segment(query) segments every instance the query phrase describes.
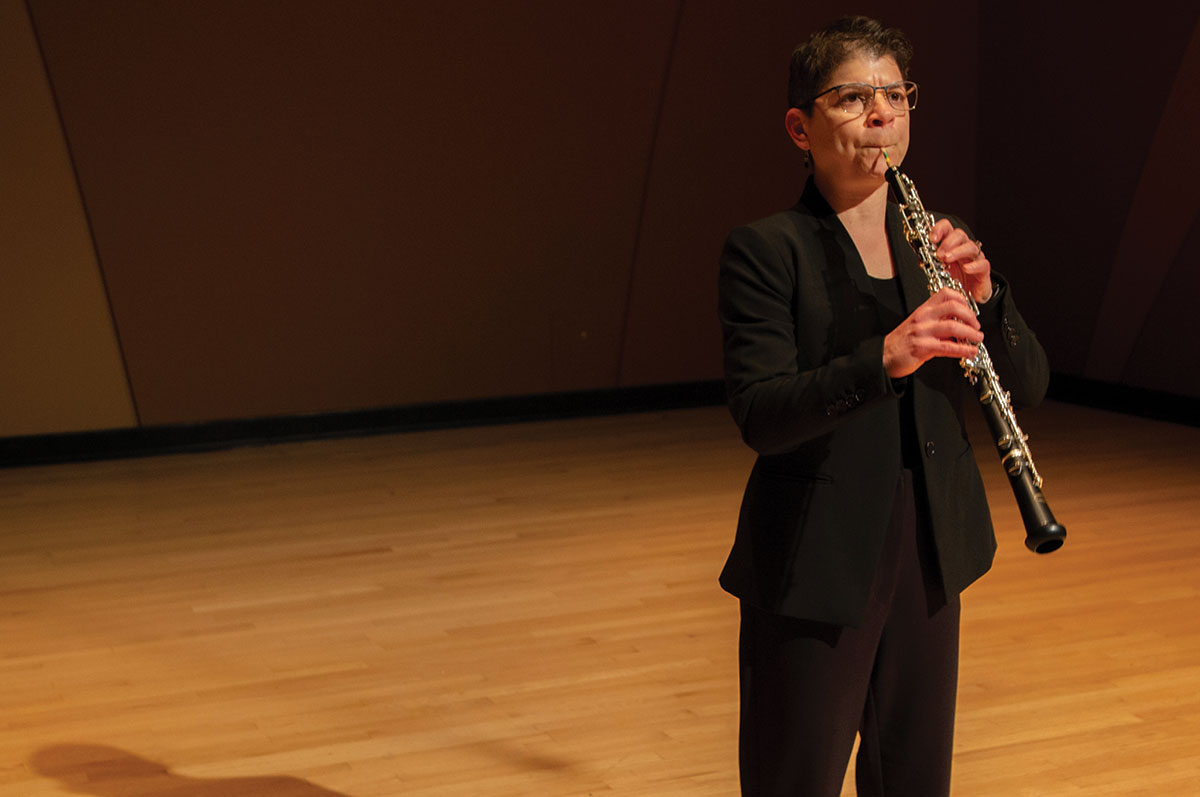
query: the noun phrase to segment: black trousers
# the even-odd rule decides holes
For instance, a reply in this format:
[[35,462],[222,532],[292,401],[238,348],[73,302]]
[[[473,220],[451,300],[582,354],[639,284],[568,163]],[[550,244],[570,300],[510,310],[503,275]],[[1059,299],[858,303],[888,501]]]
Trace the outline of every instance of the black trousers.
[[739,756],[743,796],[752,797],[838,797],[857,732],[861,737],[855,770],[858,795],[873,797],[936,797],[949,794],[956,692],[960,604],[957,595],[944,596],[936,566],[919,535],[911,473],[906,470],[897,490],[887,541],[873,585],[866,619],[860,628],[841,627],[780,616],[743,604],[740,645],[741,717]]

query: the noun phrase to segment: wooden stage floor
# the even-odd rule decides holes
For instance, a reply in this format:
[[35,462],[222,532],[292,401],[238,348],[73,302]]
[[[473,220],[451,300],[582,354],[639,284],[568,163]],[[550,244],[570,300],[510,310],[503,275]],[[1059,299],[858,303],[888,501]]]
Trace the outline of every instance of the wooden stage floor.
[[[723,407],[298,443],[195,454],[0,470],[0,797],[78,794],[111,797],[387,797],[574,795],[736,795],[736,602],[716,586],[751,459]],[[1002,546],[994,570],[965,594],[955,795],[1192,795],[1200,785],[1200,430],[1057,403],[1021,414],[1055,514],[1070,532],[1064,549],[1040,558],[1026,551],[1017,512],[988,440],[975,437]]]

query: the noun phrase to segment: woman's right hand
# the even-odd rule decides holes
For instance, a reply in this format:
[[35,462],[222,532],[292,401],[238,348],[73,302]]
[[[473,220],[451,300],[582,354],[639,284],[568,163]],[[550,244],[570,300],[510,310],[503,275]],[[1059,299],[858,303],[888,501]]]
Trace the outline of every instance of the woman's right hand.
[[884,338],[883,363],[886,372],[892,379],[908,376],[933,357],[948,357],[958,359],[969,359],[976,356],[979,344],[984,337],[975,314],[964,296],[953,289],[943,288],[923,303]]

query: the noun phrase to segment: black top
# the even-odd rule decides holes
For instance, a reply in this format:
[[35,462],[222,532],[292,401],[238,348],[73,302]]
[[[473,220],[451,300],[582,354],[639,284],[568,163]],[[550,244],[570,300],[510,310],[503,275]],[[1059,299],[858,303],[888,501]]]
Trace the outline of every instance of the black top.
[[[906,307],[899,279],[895,277],[884,279],[872,277],[870,281],[877,304],[876,308],[880,318],[880,334],[886,335],[896,328],[910,312]],[[912,402],[912,391],[908,389],[909,377],[893,380],[893,384],[900,394],[900,417],[901,451],[903,466],[911,471],[919,468],[921,461],[916,440],[916,428]]]

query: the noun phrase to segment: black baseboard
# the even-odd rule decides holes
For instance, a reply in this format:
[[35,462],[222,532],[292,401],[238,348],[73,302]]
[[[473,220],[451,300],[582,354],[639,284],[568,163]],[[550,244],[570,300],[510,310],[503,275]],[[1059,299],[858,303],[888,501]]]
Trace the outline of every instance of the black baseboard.
[[[221,421],[192,424],[18,437],[0,438],[0,467],[9,467],[168,454],[312,439],[388,433],[663,410],[724,404],[724,387],[718,380],[685,383],[472,400],[344,412]],[[1191,426],[1200,426],[1200,399],[1124,386],[1056,373],[1052,378],[1048,399]]]
[[698,382],[448,402],[357,411],[219,421],[192,424],[0,438],[0,468],[190,452],[311,439],[403,432],[442,428],[500,424],[717,405],[725,403],[723,384],[717,381]]
[[1047,399],[1184,425],[1200,426],[1200,399],[1181,395],[1094,380],[1066,374],[1052,374]]

